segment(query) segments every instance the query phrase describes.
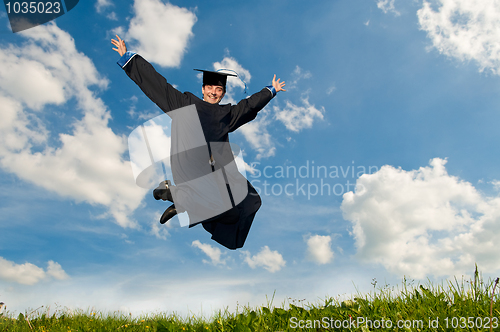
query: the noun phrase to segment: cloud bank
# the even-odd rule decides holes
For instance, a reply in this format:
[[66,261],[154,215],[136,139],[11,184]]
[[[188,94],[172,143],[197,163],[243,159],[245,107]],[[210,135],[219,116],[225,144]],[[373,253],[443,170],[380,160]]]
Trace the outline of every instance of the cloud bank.
[[424,0],[423,6],[417,13],[418,18],[421,29],[427,32],[427,36],[432,41],[432,46],[444,55],[455,58],[461,61],[474,61],[479,65],[480,71],[489,70],[495,74],[500,74],[500,45],[498,41],[500,37],[500,2],[493,0],[439,0],[436,7]]
[[150,62],[155,63],[163,67],[178,67],[187,48],[189,39],[193,36],[192,29],[197,20],[196,15],[187,9],[157,0],[135,0],[134,5],[134,11],[135,15],[130,22],[128,29],[125,35],[126,40],[138,46],[134,49]]
[[485,197],[471,184],[447,173],[445,166],[446,160],[437,158],[430,161],[430,165],[416,170],[408,171],[390,166],[384,166],[376,173],[362,175],[357,181],[356,192],[349,192],[344,195],[341,207],[345,219],[352,223],[352,232],[357,249],[356,255],[361,261],[381,264],[391,272],[419,278],[431,275],[438,276],[447,276],[464,274],[473,269],[476,262],[483,272],[497,271],[500,261],[496,252],[496,240],[500,235],[500,197]]
[[[108,81],[100,76],[91,60],[76,50],[73,38],[52,23],[28,30],[21,35],[28,40],[24,46],[11,46],[0,49],[0,59],[4,65],[0,68],[0,102],[2,106],[2,119],[0,135],[0,167],[26,181],[78,202],[84,202],[105,207],[112,218],[122,227],[137,227],[136,223],[129,219],[129,215],[138,207],[144,195],[143,191],[135,185],[131,177],[131,166],[122,157],[127,150],[125,138],[117,135],[108,127],[110,115],[102,100],[96,97],[93,88],[103,89],[107,87]],[[63,112],[71,112],[69,117],[76,118],[67,133],[51,136],[49,117],[54,106],[67,107]],[[76,100],[76,109],[69,109],[68,102]]]
[[46,270],[30,263],[17,264],[0,257],[0,280],[4,280],[10,282],[14,282],[26,285],[33,285],[44,279],[53,278],[59,280],[69,279],[69,277],[58,263],[51,261],[48,262]]

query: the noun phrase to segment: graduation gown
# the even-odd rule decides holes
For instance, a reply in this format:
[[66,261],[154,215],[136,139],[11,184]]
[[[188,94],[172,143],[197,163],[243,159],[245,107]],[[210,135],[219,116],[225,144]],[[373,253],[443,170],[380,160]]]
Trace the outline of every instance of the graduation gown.
[[[267,87],[234,105],[229,104],[223,105],[207,103],[190,92],[182,93],[176,89],[143,58],[137,54],[127,52],[118,62],[125,72],[156,105],[169,115],[182,108],[196,111],[206,145],[206,151],[202,148],[190,150],[205,156],[192,163],[191,167],[196,164],[200,165],[198,173],[215,172],[222,169],[227,184],[227,176],[239,176],[232,172],[225,172],[223,168],[231,163],[232,155],[217,153],[217,150],[226,150],[229,142],[228,134],[256,117],[257,113],[273,98],[273,94]],[[260,196],[249,182],[243,178],[246,183],[245,196],[237,199],[237,192],[243,192],[226,184],[232,205],[221,213],[205,219],[198,217],[189,227],[201,222],[204,229],[211,233],[213,240],[230,249],[237,249],[243,246],[253,221],[255,215],[261,204]],[[184,167],[174,167],[179,159],[180,154],[175,154],[176,158],[172,158],[172,171],[176,187],[180,176]],[[210,157],[215,155],[216,167],[208,163]],[[188,207],[187,211],[191,219],[195,217]],[[174,193],[176,208],[183,209],[178,204]],[[173,131],[175,118],[171,116]],[[190,158],[184,158],[181,164]],[[209,199],[214,197],[205,197]]]

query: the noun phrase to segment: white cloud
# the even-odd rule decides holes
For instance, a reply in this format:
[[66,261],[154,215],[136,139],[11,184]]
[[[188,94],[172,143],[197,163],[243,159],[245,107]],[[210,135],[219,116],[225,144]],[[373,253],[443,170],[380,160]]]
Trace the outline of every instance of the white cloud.
[[167,223],[166,225],[162,225],[157,221],[161,218],[159,216],[152,222],[151,223],[151,229],[150,233],[156,237],[157,238],[162,240],[166,240],[169,235],[168,229],[170,224],[172,223]]
[[60,264],[53,261],[49,261],[46,274],[58,280],[64,280],[70,278],[62,268]]
[[[312,77],[312,73],[310,71],[304,70],[300,67],[297,65],[295,69],[292,73],[291,75],[291,79],[285,80],[286,84],[285,88],[288,90],[296,89],[297,87],[298,82],[303,79],[307,79]],[[278,79],[279,77],[275,78]]]
[[376,173],[362,175],[357,181],[356,193],[349,192],[344,195],[341,207],[345,219],[352,223],[358,258],[364,261],[381,264],[392,272],[422,278],[427,275],[444,276],[464,274],[472,269],[476,262],[484,272],[497,271],[500,261],[496,252],[496,245],[500,232],[500,197],[490,198],[483,197],[471,184],[448,174],[445,168],[446,160],[437,158],[430,161],[430,165],[417,170],[407,171],[389,166],[384,166]]
[[303,97],[301,100],[303,105],[301,106],[296,105],[287,99],[286,106],[280,110],[279,106],[274,106],[275,115],[276,119],[280,121],[285,125],[287,129],[296,132],[298,132],[305,128],[311,128],[315,119],[323,120],[324,107],[322,107],[319,109],[309,103],[308,97]]
[[334,254],[331,248],[331,242],[332,240],[330,236],[313,235],[309,237],[306,242],[307,244],[307,250],[309,259],[319,264],[326,264],[331,262],[334,258]]
[[113,3],[110,1],[112,0],[97,0],[95,6],[96,10],[98,13],[102,13],[105,8],[108,7],[113,6]]
[[491,182],[493,185],[495,189],[496,190],[500,190],[500,181],[496,180],[495,180]]
[[307,70],[305,71],[297,65],[293,73],[295,74],[295,81],[297,81],[300,79],[307,79],[312,77],[312,76],[311,72]]
[[176,67],[180,65],[183,56],[186,50],[189,39],[193,36],[192,29],[197,20],[196,15],[187,9],[157,0],[135,0],[134,5],[135,16],[131,20],[125,37],[128,42],[137,42],[137,47],[134,49],[149,61],[164,67]]
[[0,157],[7,154],[11,151],[18,151],[29,146],[30,142],[39,144],[44,142],[46,140],[47,132],[45,128],[40,125],[30,129],[28,126],[30,122],[27,114],[23,112],[23,108],[21,102],[12,99],[4,96],[1,89],[0,92],[0,103],[2,106],[2,120],[0,123]]
[[[281,121],[287,129],[295,132],[299,132],[305,128],[311,128],[315,118],[323,120],[324,106],[319,109],[309,103],[308,91],[305,91],[302,95],[301,99],[302,105],[297,105],[289,100],[286,100],[286,106],[282,109],[276,105],[273,107],[275,115],[275,120]],[[307,79],[312,77],[311,72],[304,70],[297,65],[295,69],[292,73],[290,80],[286,80],[287,84],[286,85],[287,90],[298,88],[298,82],[303,79]],[[336,87],[332,87],[327,90],[327,94],[331,94]]]
[[336,86],[334,85],[330,86],[327,90],[326,93],[329,95],[335,91],[336,90]]
[[500,74],[500,27],[500,3],[495,0],[439,0],[437,8],[432,6],[430,2],[424,1],[423,6],[417,13],[421,29],[426,31],[434,46],[440,53],[457,59],[461,61],[476,61],[479,65],[481,71],[488,69],[496,74]]
[[252,148],[258,152],[256,159],[267,158],[275,155],[276,148],[275,143],[272,137],[267,128],[270,124],[269,114],[269,110],[265,108],[259,112],[257,118],[250,122],[244,125],[239,129]]
[[64,83],[55,75],[59,74],[52,70],[60,66],[53,66],[49,63],[42,63],[43,59],[36,59],[37,50],[34,49],[28,50],[34,58],[30,59],[20,54],[22,49],[11,47],[3,51],[0,51],[0,61],[5,64],[0,73],[0,90],[6,95],[25,104],[27,106],[32,109],[38,110],[46,104],[55,104],[59,105],[66,101],[67,95],[65,91]]
[[118,18],[115,12],[111,12],[110,14],[106,15],[107,18],[111,20],[118,21]]
[[14,282],[26,285],[33,285],[46,278],[51,277],[59,280],[63,280],[69,278],[66,273],[58,263],[49,260],[47,271],[31,263],[17,264],[0,257],[0,280],[5,280],[9,282]]
[[222,257],[222,253],[220,249],[218,248],[212,247],[211,245],[207,244],[203,244],[198,240],[196,240],[192,242],[192,246],[198,248],[204,252],[211,260],[211,262],[207,261],[208,260],[203,260],[204,263],[210,263],[214,265],[225,265],[225,261]]
[[377,7],[383,11],[385,13],[391,12],[398,16],[401,14],[395,9],[394,2],[395,4],[395,0],[378,0],[377,3]]
[[[22,47],[12,46],[0,49],[0,58],[4,64],[0,69],[0,98],[3,118],[0,136],[0,166],[24,180],[80,202],[106,206],[109,213],[122,227],[137,227],[136,223],[128,219],[131,212],[137,208],[144,195],[144,191],[134,185],[129,162],[125,162],[122,157],[127,149],[125,137],[116,136],[108,126],[110,115],[101,99],[95,97],[95,91],[90,90],[91,86],[106,88],[108,81],[99,75],[91,60],[76,50],[74,41],[69,34],[61,30],[52,22],[26,31],[20,34],[29,41]],[[50,131],[46,127],[51,123],[44,123],[36,114],[49,111],[49,105],[62,105],[72,98],[77,101],[77,109],[70,115],[75,118],[83,111],[83,116],[72,124],[72,132],[58,134],[58,148],[48,144]],[[13,75],[13,71],[24,75]]]
[[286,262],[278,251],[271,251],[268,246],[264,246],[259,253],[253,256],[250,255],[250,252],[246,251],[240,252],[245,256],[244,261],[253,269],[260,266],[272,273],[276,272],[286,265]]
[[256,170],[254,166],[247,163],[243,160],[243,158],[244,152],[242,151],[241,150],[239,154],[235,156],[235,162],[240,173],[241,173],[246,176],[246,172],[248,172],[251,174],[255,174]]

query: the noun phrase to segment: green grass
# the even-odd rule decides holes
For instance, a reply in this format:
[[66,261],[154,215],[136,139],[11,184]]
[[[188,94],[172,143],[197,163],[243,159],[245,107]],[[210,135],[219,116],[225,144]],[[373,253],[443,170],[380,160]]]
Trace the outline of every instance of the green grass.
[[71,332],[82,331],[195,331],[199,332],[212,331],[371,331],[383,330],[388,331],[488,331],[500,331],[500,306],[496,292],[498,280],[484,282],[476,269],[473,280],[455,280],[439,286],[428,285],[412,285],[411,281],[404,279],[400,287],[385,286],[377,288],[374,281],[374,289],[370,294],[359,295],[347,300],[336,298],[328,298],[320,303],[306,304],[302,301],[290,300],[278,308],[270,304],[257,308],[243,307],[232,313],[226,310],[218,312],[209,319],[193,317],[180,317],[174,314],[158,314],[136,318],[129,315],[86,312],[73,312],[69,310],[58,310],[52,313],[49,309],[41,308],[14,316],[7,311],[0,315],[0,332],[37,331]]

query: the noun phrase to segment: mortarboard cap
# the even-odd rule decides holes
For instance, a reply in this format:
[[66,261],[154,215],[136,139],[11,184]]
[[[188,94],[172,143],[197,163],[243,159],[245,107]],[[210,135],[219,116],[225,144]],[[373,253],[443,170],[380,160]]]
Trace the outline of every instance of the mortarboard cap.
[[203,85],[213,85],[222,86],[225,88],[227,80],[227,76],[232,76],[237,77],[237,75],[228,73],[211,71],[198,69],[194,69],[194,70],[203,72]]

